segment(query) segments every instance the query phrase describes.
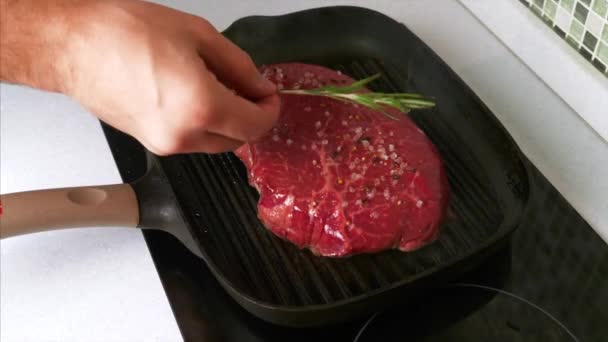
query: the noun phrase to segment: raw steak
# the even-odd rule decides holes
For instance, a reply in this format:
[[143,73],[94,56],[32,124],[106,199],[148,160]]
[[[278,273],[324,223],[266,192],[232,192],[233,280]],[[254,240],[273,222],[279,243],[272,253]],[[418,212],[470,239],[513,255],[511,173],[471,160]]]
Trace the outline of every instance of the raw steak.
[[[249,183],[259,191],[258,216],[265,226],[277,235],[292,242],[302,248],[308,248],[317,255],[340,257],[361,253],[370,253],[393,248],[409,251],[422,247],[438,238],[440,222],[446,210],[448,195],[448,187],[444,169],[437,151],[425,134],[405,115],[396,111],[389,112],[400,121],[392,120],[377,111],[327,98],[309,96],[281,95],[282,104],[279,122],[269,133],[258,141],[243,146],[234,153],[245,163],[249,173]],[[345,84],[353,82],[351,78],[324,67],[302,64],[282,64],[262,67],[263,74],[281,88],[313,88],[325,84]]]

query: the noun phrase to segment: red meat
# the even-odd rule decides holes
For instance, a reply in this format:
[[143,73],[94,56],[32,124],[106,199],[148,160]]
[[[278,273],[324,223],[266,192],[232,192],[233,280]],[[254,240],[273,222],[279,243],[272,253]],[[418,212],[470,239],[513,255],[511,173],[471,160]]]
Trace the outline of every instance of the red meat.
[[[249,183],[259,191],[258,216],[265,226],[277,235],[318,255],[340,257],[361,253],[371,253],[393,248],[408,251],[417,249],[437,239],[448,200],[448,185],[444,169],[437,151],[425,134],[405,115],[396,111],[388,111],[400,121],[387,118],[384,114],[367,108],[322,97],[291,95],[281,95],[281,113],[279,121],[269,134],[257,141],[243,146],[235,152],[248,168]],[[351,78],[324,67],[295,63],[266,66],[262,68],[263,74],[281,88],[296,89],[314,88],[324,84],[347,84],[353,82]]]

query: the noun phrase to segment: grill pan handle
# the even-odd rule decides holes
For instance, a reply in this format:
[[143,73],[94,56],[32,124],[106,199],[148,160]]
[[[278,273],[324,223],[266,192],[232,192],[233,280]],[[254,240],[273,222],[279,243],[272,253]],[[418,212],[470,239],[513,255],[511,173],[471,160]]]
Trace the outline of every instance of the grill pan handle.
[[111,185],[63,188],[31,191],[0,195],[0,238],[6,238],[19,235],[67,228],[84,227],[116,226],[123,227],[136,227],[139,223],[139,213],[137,197],[130,184],[117,184]]
[[204,257],[198,243],[194,240],[179,208],[174,194],[159,165],[159,160],[150,153],[147,153],[147,172],[140,178],[129,184],[121,184],[49,189],[0,195],[0,239],[27,234],[69,228],[92,227],[123,227],[160,230],[172,235],[194,254],[199,257]]

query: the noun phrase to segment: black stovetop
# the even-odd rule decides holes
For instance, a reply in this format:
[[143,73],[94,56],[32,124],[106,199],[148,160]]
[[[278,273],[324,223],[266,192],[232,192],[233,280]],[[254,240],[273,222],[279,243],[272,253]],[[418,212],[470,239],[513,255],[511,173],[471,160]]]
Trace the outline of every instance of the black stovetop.
[[[523,222],[514,234],[510,243],[474,271],[463,276],[460,280],[424,297],[367,318],[345,324],[312,329],[291,329],[271,325],[252,316],[235,303],[211,275],[203,262],[189,252],[174,237],[162,232],[144,230],[144,235],[182,334],[186,341],[333,341],[509,341],[608,341],[608,246],[533,165],[529,165],[531,170],[531,197]],[[103,125],[113,154],[124,181],[129,182],[140,176],[145,171],[145,158],[141,146],[129,137]]]

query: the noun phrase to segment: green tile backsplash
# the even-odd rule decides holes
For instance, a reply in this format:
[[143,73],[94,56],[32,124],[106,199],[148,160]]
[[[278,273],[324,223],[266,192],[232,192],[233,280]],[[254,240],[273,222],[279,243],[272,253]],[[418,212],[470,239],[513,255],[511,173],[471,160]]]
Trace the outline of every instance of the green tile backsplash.
[[560,0],[560,5],[567,11],[571,13],[574,7],[575,0],[562,0],[561,2]]
[[548,25],[571,46],[601,72],[608,76],[608,0],[519,0]]
[[599,15],[601,17],[606,15],[608,11],[608,0],[596,0],[593,5],[593,11]]
[[574,37],[576,41],[581,41],[582,38],[584,33],[584,26],[579,22],[575,20],[572,20],[571,24],[570,31],[569,33]]
[[[574,15],[576,19],[578,19],[581,23],[585,23],[588,15],[588,8],[587,8],[580,2],[576,4]],[[552,0],[548,0],[546,1],[550,1]]]

